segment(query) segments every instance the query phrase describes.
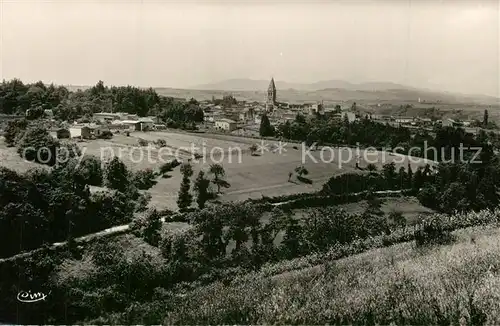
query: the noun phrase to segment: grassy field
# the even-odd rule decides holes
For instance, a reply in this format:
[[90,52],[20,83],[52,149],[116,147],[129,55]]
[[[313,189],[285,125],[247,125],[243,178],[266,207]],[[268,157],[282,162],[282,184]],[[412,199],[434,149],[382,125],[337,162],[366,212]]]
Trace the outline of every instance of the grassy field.
[[[319,151],[311,152],[312,158],[302,153],[306,151],[300,145],[294,150],[291,144],[286,145],[282,153],[266,152],[258,156],[252,156],[249,150],[250,145],[260,142],[258,140],[224,135],[194,134],[170,132],[155,132],[145,133],[135,132],[128,137],[121,135],[116,135],[112,140],[98,140],[79,144],[85,148],[85,153],[100,156],[100,151],[106,147],[114,149],[116,156],[119,148],[126,150],[126,146],[137,146],[139,137],[148,141],[160,139],[165,139],[168,147],[162,150],[152,149],[150,155],[152,159],[148,161],[148,155],[144,155],[144,159],[139,161],[140,155],[139,149],[135,149],[132,155],[126,152],[121,156],[123,161],[133,170],[148,168],[156,169],[160,167],[161,163],[173,158],[170,154],[176,155],[176,150],[180,159],[185,161],[191,156],[187,154],[191,149],[192,144],[197,147],[197,151],[203,155],[197,162],[192,161],[195,172],[194,179],[199,170],[208,170],[210,163],[221,163],[226,171],[226,179],[232,187],[223,190],[220,200],[225,201],[243,200],[249,198],[259,198],[264,195],[270,196],[317,191],[332,176],[337,174],[356,171],[355,166],[355,153],[350,154],[347,149],[335,149],[333,155],[326,150],[322,155]],[[152,205],[161,208],[176,208],[175,202],[181,179],[179,167],[171,173],[171,178],[166,179],[160,178],[155,186],[149,191],[152,196]],[[396,156],[379,152],[373,152],[366,155],[367,160],[379,160],[378,166],[391,161],[401,161],[396,167],[407,166],[407,157],[403,160]],[[305,166],[309,173],[306,177],[311,180],[311,184],[300,182],[294,175],[288,182],[288,174],[303,162],[305,157]],[[363,161],[363,151],[361,151],[360,167],[365,167],[367,163]],[[265,143],[271,148],[279,144],[273,141]],[[413,169],[424,163],[412,163]],[[327,161],[322,163],[321,156]]]
[[[119,133],[109,140],[94,140],[78,142],[84,154],[93,155],[107,159],[114,155],[119,157],[133,171],[149,168],[157,170],[162,164],[176,157],[186,162],[191,156],[192,144],[196,151],[204,156],[197,161],[192,162],[194,170],[193,181],[199,170],[208,170],[211,163],[219,163],[223,165],[230,188],[222,189],[221,201],[235,201],[264,196],[273,196],[316,191],[331,177],[339,173],[355,172],[356,151],[336,148],[331,151],[314,151],[307,155],[307,148],[294,144],[287,144],[281,153],[269,151],[265,151],[260,155],[252,156],[249,150],[250,145],[260,142],[254,139],[226,135],[194,134],[171,132],[135,132],[128,137]],[[175,209],[177,195],[181,179],[179,167],[170,173],[170,178],[158,178],[158,183],[148,191],[152,194],[151,205],[160,209],[165,208]],[[24,172],[29,168],[42,166],[22,160],[13,148],[7,148],[2,141],[0,149],[1,165]],[[385,163],[397,160],[397,170],[400,166],[407,167],[408,159],[383,152],[371,152],[366,154],[360,150],[360,167],[367,167],[364,158],[376,162],[379,168]],[[153,148],[140,148],[138,144],[139,137],[149,142],[159,139],[166,139],[167,147],[160,150]],[[294,174],[289,182],[287,175],[302,163],[310,173],[306,176],[311,182],[300,182]],[[267,148],[271,149],[279,144],[274,141],[266,142]],[[426,162],[412,163],[412,170]]]
[[[416,224],[420,217],[434,213],[434,211],[420,204],[417,198],[413,197],[388,197],[384,198],[381,198],[381,209],[386,218],[392,212],[400,212],[406,220],[406,222],[409,226]],[[362,214],[368,206],[367,201],[363,200],[354,203],[335,205],[335,209],[343,209],[350,214]],[[309,215],[315,208],[300,208],[292,210],[292,214],[295,218],[302,219],[307,219]],[[282,242],[285,232],[281,230],[275,238],[274,244],[278,245]],[[271,216],[271,212],[265,212],[261,218],[261,223],[265,224],[268,223]]]
[[450,245],[433,247],[417,248],[413,242],[374,250],[309,268],[268,277],[261,272],[247,275],[242,282],[235,280],[230,284],[216,283],[196,289],[174,305],[165,320],[166,324],[208,323],[213,324],[363,324],[401,324],[424,325],[432,324],[491,325],[500,323],[500,230],[488,226],[455,231],[456,242]]
[[31,169],[36,168],[41,168],[48,169],[48,166],[43,165],[23,160],[17,152],[16,147],[7,147],[2,137],[0,137],[0,166],[20,172],[25,172]]
[[[392,212],[400,212],[406,220],[408,225],[412,225],[417,221],[419,217],[430,214],[435,212],[430,209],[421,205],[416,197],[388,197],[386,198],[381,198],[381,210],[386,216]],[[361,214],[368,206],[367,201],[363,200],[358,202],[338,205],[334,205],[339,209],[343,209],[350,214]],[[306,208],[304,209],[298,209],[294,210],[294,215],[299,218],[305,218],[310,208]]]

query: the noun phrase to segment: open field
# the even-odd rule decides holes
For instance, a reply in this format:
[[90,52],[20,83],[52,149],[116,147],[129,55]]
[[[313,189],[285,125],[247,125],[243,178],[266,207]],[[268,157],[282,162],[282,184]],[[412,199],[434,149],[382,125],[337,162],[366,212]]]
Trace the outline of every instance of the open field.
[[259,272],[250,274],[240,281],[236,280],[230,285],[218,283],[196,289],[174,306],[165,323],[188,324],[195,320],[213,324],[225,323],[280,324],[399,324],[427,325],[431,324],[492,325],[500,323],[499,265],[500,257],[500,231],[494,227],[476,227],[453,232],[458,239],[451,245],[422,248],[416,248],[413,242],[377,249],[335,261],[327,261],[317,266],[271,276]]
[[16,147],[7,147],[2,137],[0,137],[0,166],[13,170],[20,172],[25,172],[30,169],[37,168],[41,168],[48,169],[48,166],[26,161],[21,158],[17,151]]
[[[282,153],[266,152],[259,156],[252,156],[248,148],[259,140],[225,135],[194,134],[170,132],[135,132],[128,137],[118,134],[109,140],[95,140],[78,142],[84,154],[108,158],[113,154],[120,157],[130,169],[139,170],[148,168],[157,169],[165,162],[175,158],[186,161],[190,158],[191,144],[199,148],[194,150],[205,155],[197,161],[192,162],[195,173],[192,178],[195,179],[199,170],[208,170],[210,163],[221,163],[226,171],[226,179],[232,187],[222,190],[221,201],[235,201],[264,196],[273,196],[305,192],[311,192],[321,189],[323,183],[336,174],[358,171],[355,167],[356,151],[345,149],[332,149],[333,153],[329,151],[324,152],[314,151],[307,155],[307,149],[297,144],[289,144],[285,146]],[[149,190],[152,196],[151,205],[161,209],[166,208],[175,209],[177,194],[181,180],[179,167],[170,173],[170,179],[159,178],[157,184]],[[3,143],[0,149],[1,165],[20,171],[41,165],[23,161],[15,151],[15,148],[6,148]],[[366,153],[367,160],[376,161],[379,168],[384,163],[395,161],[398,170],[400,166],[407,167],[408,159],[381,152]],[[288,182],[288,174],[302,163],[310,173],[306,176],[312,183],[300,182],[294,175]],[[165,139],[168,147],[160,150],[152,147],[148,149],[138,147],[139,137],[149,141]],[[360,150],[360,167],[366,167],[364,151]],[[276,141],[266,142],[270,148],[277,145]],[[418,165],[426,164],[422,163],[411,163],[414,171]],[[297,150],[291,147],[297,145]]]
[[[433,213],[431,209],[425,207],[420,204],[417,198],[413,197],[386,197],[384,198],[380,198],[381,204],[381,209],[386,215],[392,212],[400,212],[406,220],[409,225],[413,224],[417,221],[419,216],[426,215]],[[335,205],[337,208],[346,210],[349,214],[361,214],[368,207],[367,202],[363,200],[358,202],[345,204]],[[308,208],[304,209],[298,209],[294,210],[295,216],[302,217],[307,214]]]
[[[221,135],[209,135],[168,132],[157,132],[143,133],[137,132],[128,137],[119,135],[110,140],[100,140],[87,143],[79,143],[86,148],[86,154],[100,155],[100,150],[105,146],[116,148],[127,146],[136,146],[138,137],[150,141],[161,138],[166,140],[168,148],[160,152],[160,157],[165,161],[174,157],[165,154],[174,153],[180,149],[179,153],[180,159],[185,160],[189,157],[185,152],[191,150],[191,145],[198,147],[197,151],[205,155],[197,161],[193,160],[193,167],[195,171],[194,178],[200,169],[207,170],[211,162],[222,164],[226,172],[226,179],[232,187],[223,190],[223,194],[220,199],[224,201],[230,201],[243,200],[249,198],[259,198],[263,195],[268,196],[273,196],[303,192],[310,192],[320,189],[324,183],[332,176],[336,174],[355,171],[355,153],[350,154],[354,157],[349,161],[349,149],[335,149],[332,162],[322,162],[320,151],[311,152],[311,157],[305,155],[305,167],[310,172],[307,176],[313,184],[302,183],[294,177],[288,183],[288,174],[301,164],[304,151],[299,144],[297,149],[293,149],[291,144],[287,145],[282,153],[265,152],[260,156],[252,156],[248,148],[251,144],[255,144],[258,140]],[[176,208],[175,202],[181,179],[179,167],[170,173],[171,178],[166,179],[160,178],[155,186],[149,190],[152,196],[152,205],[161,208]],[[134,170],[148,168],[158,169],[161,163],[158,157],[158,150],[152,148],[151,153],[152,160],[144,159],[134,164],[134,160],[139,158],[139,150],[132,156],[126,154],[122,156],[123,161]],[[407,167],[407,160],[402,160],[398,157],[378,152],[368,154],[367,159],[372,160],[380,157],[378,166],[382,166],[382,156],[386,157],[384,162],[401,161],[396,168],[402,166]],[[323,156],[327,161],[331,159],[331,153],[325,152]],[[360,167],[367,165],[361,157]],[[278,144],[273,140],[268,147]],[[412,164],[414,170],[420,164]]]

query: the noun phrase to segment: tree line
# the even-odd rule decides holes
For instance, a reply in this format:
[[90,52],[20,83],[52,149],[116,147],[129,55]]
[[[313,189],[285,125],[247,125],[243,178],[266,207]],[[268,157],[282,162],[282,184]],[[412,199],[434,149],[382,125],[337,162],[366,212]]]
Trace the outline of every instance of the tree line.
[[307,118],[298,113],[294,121],[286,121],[275,128],[271,124],[266,114],[262,116],[260,130],[260,135],[264,137],[273,136],[290,140],[304,142],[309,146],[315,143],[319,146],[325,145],[374,147],[378,149],[396,149],[398,153],[419,157],[425,157],[430,160],[439,161],[445,161],[453,158],[458,159],[460,150],[462,146],[465,159],[470,159],[474,154],[474,148],[482,148],[488,151],[494,148],[500,148],[500,136],[492,132],[488,133],[482,130],[476,135],[465,132],[463,128],[437,126],[431,131],[424,129],[411,130],[408,128],[375,122],[365,117],[360,120],[349,122],[346,115],[342,120],[335,117],[327,118],[318,115]]
[[[25,173],[20,173],[4,168],[0,168],[0,204],[4,208],[0,213],[0,257],[8,257],[23,251],[28,251],[49,244],[96,232],[113,226],[127,224],[131,221],[134,213],[144,211],[149,201],[150,195],[140,193],[139,189],[148,189],[154,185],[154,173],[148,170],[132,172],[116,157],[104,164],[95,156],[86,156],[82,157],[74,157],[63,163],[59,163],[50,170],[40,169],[32,169]],[[105,186],[109,190],[91,191],[90,186]]]
[[45,110],[52,109],[55,119],[63,121],[74,121],[79,119],[83,121],[90,121],[94,113],[101,112],[124,112],[130,114],[136,114],[141,117],[148,116],[158,116],[172,128],[180,128],[193,129],[194,123],[203,121],[203,111],[195,99],[185,102],[168,97],[160,96],[153,88],[143,89],[134,86],[108,87],[101,81],[88,89],[71,92],[65,86],[46,85],[41,81],[31,84],[24,84],[19,78],[8,81],[3,81],[0,85],[0,114],[15,114],[25,116],[31,120],[43,117]]

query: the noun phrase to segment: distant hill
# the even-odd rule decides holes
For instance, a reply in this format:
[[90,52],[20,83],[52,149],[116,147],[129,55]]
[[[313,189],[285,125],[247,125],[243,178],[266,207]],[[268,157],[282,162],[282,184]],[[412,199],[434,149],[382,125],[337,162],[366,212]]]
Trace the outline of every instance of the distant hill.
[[[277,100],[282,102],[303,103],[314,103],[320,101],[327,103],[356,102],[374,105],[388,103],[395,105],[413,104],[417,105],[420,97],[423,105],[454,105],[456,109],[465,109],[464,105],[469,106],[491,106],[498,107],[500,101],[494,97],[480,96],[470,96],[450,93],[438,92],[420,89],[408,88],[380,89],[374,89],[372,85],[370,90],[360,90],[340,88],[324,88],[317,90],[300,90],[296,88],[281,88],[277,82]],[[225,94],[230,93],[239,100],[264,102],[268,85],[265,85],[261,90],[241,90],[233,89],[213,90],[191,89],[154,88],[160,95],[167,96],[190,98],[192,97],[201,100],[209,100],[213,97],[220,98]]]
[[[297,103],[314,103],[322,100],[326,104],[330,103],[355,102],[366,105],[382,105],[389,103],[396,106],[410,104],[421,106],[436,106],[468,111],[483,111],[485,106],[500,108],[500,99],[484,95],[468,95],[436,91],[428,89],[419,88],[388,82],[377,82],[355,83],[339,80],[328,80],[311,83],[292,83],[275,80],[278,101]],[[230,93],[240,100],[263,102],[266,96],[269,80],[257,80],[241,78],[243,79],[232,79],[210,84],[199,85],[186,89],[159,87],[154,88],[160,95],[184,98],[194,98],[198,100],[208,100],[213,97],[220,98],[225,94]],[[71,91],[90,89],[90,86],[64,85]],[[420,98],[422,103],[417,103]]]
[[[313,91],[332,88],[336,88],[350,90],[366,90],[373,91],[391,89],[408,88],[408,87],[398,84],[387,82],[373,82],[356,84],[340,80],[328,80],[312,83],[291,83],[284,81],[275,81],[276,86],[278,89],[285,90],[289,89]],[[259,91],[266,90],[269,84],[269,80],[237,79],[230,79],[214,83],[198,85],[191,87],[191,89],[202,90],[214,90],[237,91]]]
[[[293,83],[275,80],[276,87],[278,92],[278,100],[282,101],[301,102],[319,101],[338,102],[352,101],[376,103],[386,102],[405,103],[416,103],[419,98],[427,103],[468,104],[491,105],[497,107],[500,103],[500,99],[494,97],[482,95],[467,95],[436,91],[428,89],[422,89],[390,82],[376,82],[356,83],[340,80],[328,80],[311,83]],[[250,100],[263,101],[270,80],[236,79],[231,79],[213,83],[194,86],[183,92],[193,94],[209,94],[216,96],[225,92],[230,92],[234,95]]]

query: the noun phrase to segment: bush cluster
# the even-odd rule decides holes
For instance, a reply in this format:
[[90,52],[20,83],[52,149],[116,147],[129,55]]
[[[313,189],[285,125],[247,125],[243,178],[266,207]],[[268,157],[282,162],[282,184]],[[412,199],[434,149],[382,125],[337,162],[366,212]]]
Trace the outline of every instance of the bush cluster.
[[180,165],[181,165],[181,162],[180,162],[176,159],[173,160],[165,163],[160,167],[160,173],[163,174],[170,172],[175,168]]

